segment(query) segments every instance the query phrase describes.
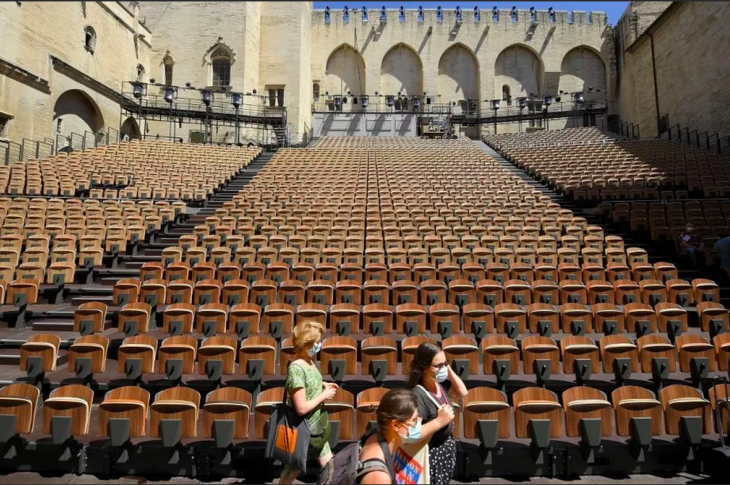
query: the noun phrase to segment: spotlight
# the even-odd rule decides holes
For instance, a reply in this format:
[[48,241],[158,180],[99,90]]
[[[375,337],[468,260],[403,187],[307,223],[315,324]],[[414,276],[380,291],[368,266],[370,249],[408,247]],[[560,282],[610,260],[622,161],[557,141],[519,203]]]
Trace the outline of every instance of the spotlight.
[[363,108],[367,108],[369,104],[369,96],[361,96],[361,105]]
[[525,108],[527,103],[527,99],[525,97],[521,97],[519,98],[518,99],[518,104],[520,109],[524,109]]
[[393,107],[394,103],[394,97],[391,95],[387,95],[386,98],[386,105],[389,107]]
[[331,15],[330,8],[329,6],[326,6],[325,9],[324,19],[325,23],[330,23],[331,19]]
[[419,6],[418,9],[418,21],[419,23],[423,23],[424,21],[424,11],[423,6]]
[[512,19],[513,22],[517,22],[518,18],[518,12],[516,6],[513,6],[511,10],[510,15]]
[[190,82],[186,82],[186,87],[190,88],[191,87],[191,83]]
[[475,23],[481,22],[480,21],[480,10],[478,6],[475,6],[474,9],[474,19]]
[[387,23],[387,16],[386,7],[384,6],[381,7],[380,16],[380,21],[381,25],[386,25]]
[[416,96],[413,96],[413,100],[412,101],[414,110],[416,110],[420,109],[421,104],[421,100],[420,97]]
[[441,6],[438,6],[437,9],[437,22],[442,22],[443,18],[443,11]]
[[403,6],[400,6],[399,11],[399,21],[401,22],[405,22],[405,10]]
[[555,102],[556,102],[560,103],[561,101],[561,96],[556,96],[555,98]]
[[456,6],[455,13],[455,20],[457,25],[461,25],[463,21],[462,18],[462,11],[460,6]]
[[155,78],[151,78],[150,81],[151,84],[154,84],[156,82]]
[[576,103],[581,104],[584,102],[584,98],[583,93],[579,93],[581,92],[574,94]]
[[379,96],[379,92],[377,91],[376,90],[374,94],[376,95],[374,96]]
[[202,99],[205,105],[208,106],[211,104],[212,98],[212,92],[209,90],[203,90],[201,94],[202,94]]
[[551,23],[554,23],[555,21],[555,13],[553,7],[549,7],[548,10],[549,19]]
[[491,109],[495,110],[495,111],[499,109],[500,107],[500,100],[498,99],[494,99],[490,101]]
[[543,103],[546,107],[551,105],[553,100],[553,97],[551,96],[545,96],[543,99]]
[[242,95],[239,93],[231,93],[230,98],[231,96],[231,102],[234,107],[239,108],[242,103]]
[[257,90],[255,89],[254,88],[252,92],[255,96],[257,94]]
[[334,103],[336,110],[341,110],[342,102],[342,98],[339,96],[335,96],[334,99]]
[[533,6],[529,8],[530,13],[530,17],[532,22],[536,22],[537,21],[536,10],[534,6]]
[[499,11],[497,6],[494,6],[492,10],[492,20],[495,22],[499,22]]
[[362,21],[366,23],[367,21],[368,23],[368,11],[366,6],[364,5],[363,4],[362,11]]
[[591,86],[588,87],[588,92],[593,92],[593,87]]
[[343,9],[343,21],[344,23],[348,23],[349,21],[349,9],[346,5]]
[[134,83],[133,84],[133,96],[138,99],[142,97],[143,95],[144,88],[142,83],[136,82]]
[[165,89],[165,92],[164,97],[165,101],[171,104],[174,100],[175,94],[175,90],[173,87],[169,87]]

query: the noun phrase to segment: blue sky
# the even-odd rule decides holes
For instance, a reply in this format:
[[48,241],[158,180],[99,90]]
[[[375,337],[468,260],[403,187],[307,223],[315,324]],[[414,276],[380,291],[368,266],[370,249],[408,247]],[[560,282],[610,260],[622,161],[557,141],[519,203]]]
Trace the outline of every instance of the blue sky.
[[539,10],[546,10],[550,7],[557,11],[606,11],[610,25],[615,25],[628,5],[629,1],[599,1],[591,2],[585,1],[539,2],[521,2],[517,1],[509,2],[459,2],[449,1],[441,2],[427,1],[415,2],[411,1],[401,2],[384,1],[376,2],[366,2],[360,1],[340,2],[314,1],[314,9],[323,9],[327,6],[334,10],[340,10],[346,5],[351,8],[361,8],[366,5],[370,8],[379,8],[384,5],[389,9],[398,9],[401,5],[408,9],[417,9],[420,4],[427,9],[434,9],[439,5],[445,10],[452,10],[458,5],[467,12],[472,11],[475,5],[484,11],[491,10],[493,6],[503,9],[508,10],[515,6],[521,10],[527,10],[532,6]]

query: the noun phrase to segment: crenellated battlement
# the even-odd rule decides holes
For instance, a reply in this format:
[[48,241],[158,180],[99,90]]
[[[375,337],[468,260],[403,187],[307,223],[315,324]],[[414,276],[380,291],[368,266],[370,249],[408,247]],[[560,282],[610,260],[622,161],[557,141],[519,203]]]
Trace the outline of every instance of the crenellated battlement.
[[[545,24],[563,27],[572,26],[594,26],[598,28],[603,28],[607,22],[606,12],[594,11],[589,12],[581,11],[554,11],[554,21],[551,20],[548,10],[537,10],[535,16],[538,24]],[[443,9],[442,21],[438,22],[436,9],[424,9],[423,23],[418,21],[418,10],[412,9],[405,9],[405,21],[401,22],[399,18],[400,9],[386,9],[388,24],[397,23],[428,27],[440,23],[450,25],[456,25],[456,14],[454,9]],[[479,24],[486,25],[513,25],[517,27],[529,26],[531,22],[531,15],[529,10],[517,10],[517,21],[512,21],[510,9],[499,9],[499,20],[495,22],[491,9],[482,9]],[[349,14],[349,21],[344,23],[344,11],[340,9],[331,9],[330,14],[330,25],[364,25],[361,9],[350,9]],[[368,24],[378,25],[380,21],[380,9],[368,9]],[[313,25],[325,24],[325,10],[314,10],[312,14]],[[464,8],[462,12],[462,24],[475,23],[473,9]]]

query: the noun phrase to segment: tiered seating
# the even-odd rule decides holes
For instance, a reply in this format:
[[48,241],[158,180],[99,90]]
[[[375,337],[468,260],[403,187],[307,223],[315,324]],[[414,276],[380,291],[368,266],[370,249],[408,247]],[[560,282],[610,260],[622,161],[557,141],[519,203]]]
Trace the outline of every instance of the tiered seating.
[[649,233],[652,241],[657,242],[667,241],[674,242],[689,222],[693,223],[697,235],[706,239],[705,246],[711,248],[718,238],[730,235],[730,200],[669,200],[650,202],[602,202],[599,206],[599,214],[607,221],[611,221],[617,225],[629,227],[632,231]]
[[685,199],[690,196],[711,198],[730,196],[730,171],[727,167],[727,158],[708,151],[663,140],[647,140],[627,142],[616,142],[601,136],[596,129],[567,129],[537,134],[507,134],[486,136],[485,141],[501,151],[503,155],[518,166],[568,196],[578,201],[598,202],[602,200],[656,199]]
[[561,130],[547,130],[521,133],[487,134],[482,134],[482,140],[497,149],[503,149],[523,147],[556,145],[567,144],[574,144],[578,143],[583,144],[606,142],[613,140],[595,127],[586,127],[584,128],[576,128]]
[[[49,331],[22,330],[19,363],[0,367],[13,377],[0,415],[16,415],[11,428],[24,437],[89,443],[89,463],[103,455],[103,466],[126,471],[120,448],[132,456],[158,457],[158,447],[175,449],[183,463],[193,453],[196,463],[235,468],[237,459],[258,460],[272,412],[284,397],[283,380],[294,352],[291,334],[295,324],[312,319],[324,324],[323,348],[317,358],[323,376],[342,385],[333,400],[326,403],[333,425],[332,445],[357,439],[372,423],[376,406],[386,389],[403,384],[417,347],[426,340],[439,344],[455,371],[465,380],[470,394],[456,406],[455,436],[481,453],[502,447],[506,440],[533,446],[510,448],[516,460],[493,465],[508,467],[542,460],[531,453],[547,451],[565,462],[578,439],[596,455],[623,446],[627,457],[674,450],[674,439],[696,450],[712,428],[709,411],[725,402],[708,380],[730,369],[730,312],[721,305],[718,285],[708,280],[684,281],[670,262],[649,263],[647,251],[629,246],[534,190],[471,143],[460,141],[346,137],[322,139],[314,149],[281,149],[262,171],[232,199],[199,214],[179,241],[155,245],[136,274],[110,281],[104,302],[81,299],[64,309],[74,311],[74,337],[65,340]],[[66,400],[45,410],[43,431],[33,430],[33,391],[21,386],[23,382],[56,389],[51,398]],[[103,399],[88,400],[84,389],[110,389]],[[59,409],[73,410],[73,426],[63,426]],[[7,284],[5,301],[15,301],[18,285]],[[483,456],[468,466],[477,468],[490,461]]]
[[204,145],[187,145],[164,142],[137,140],[80,152],[62,153],[39,162],[31,160],[0,168],[0,193],[34,196],[64,196],[73,197],[88,190],[90,198],[125,198],[183,200],[188,201],[203,200],[260,153],[260,149],[229,148]]

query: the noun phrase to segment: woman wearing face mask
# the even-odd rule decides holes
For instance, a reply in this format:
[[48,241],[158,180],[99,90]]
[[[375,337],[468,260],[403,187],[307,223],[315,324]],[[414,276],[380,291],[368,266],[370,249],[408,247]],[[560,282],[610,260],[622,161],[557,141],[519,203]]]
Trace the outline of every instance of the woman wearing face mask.
[[[423,476],[423,467],[411,467],[400,458],[394,460],[402,446],[418,442],[431,437],[424,432],[418,410],[418,401],[413,391],[407,389],[400,388],[389,391],[381,400],[377,410],[378,431],[367,438],[360,452],[357,481],[362,484],[411,483],[430,483],[427,476]],[[446,427],[453,418],[453,412],[442,409],[435,421]],[[396,475],[391,477],[391,471]]]
[[[429,342],[424,342],[417,349],[412,363],[407,387],[413,389],[417,397],[419,414],[423,419],[422,435],[432,435],[429,444],[429,462],[431,483],[435,485],[448,484],[452,476],[456,462],[456,444],[452,434],[453,428],[453,411],[450,398],[459,399],[467,396],[467,390],[463,382],[453,371],[449,365],[445,355],[437,345]],[[452,418],[445,424],[436,418],[444,407],[448,409]],[[445,390],[444,385],[450,388],[450,393]]]
[[[317,458],[322,467],[333,457],[326,438],[322,439],[322,434],[326,433],[329,427],[329,417],[323,405],[324,402],[333,398],[338,387],[335,383],[323,383],[322,376],[313,361],[313,357],[322,349],[321,338],[324,331],[322,324],[314,321],[304,321],[295,327],[293,334],[294,359],[289,365],[285,387],[288,395],[287,404],[295,409],[298,415],[307,417],[312,433],[308,454],[309,459]],[[279,484],[292,483],[300,472],[285,466]]]
[[705,249],[701,239],[696,235],[694,233],[694,225],[692,222],[688,222],[685,229],[678,237],[678,245],[681,251],[688,255],[695,269],[699,268],[699,262],[698,253],[701,253]]

